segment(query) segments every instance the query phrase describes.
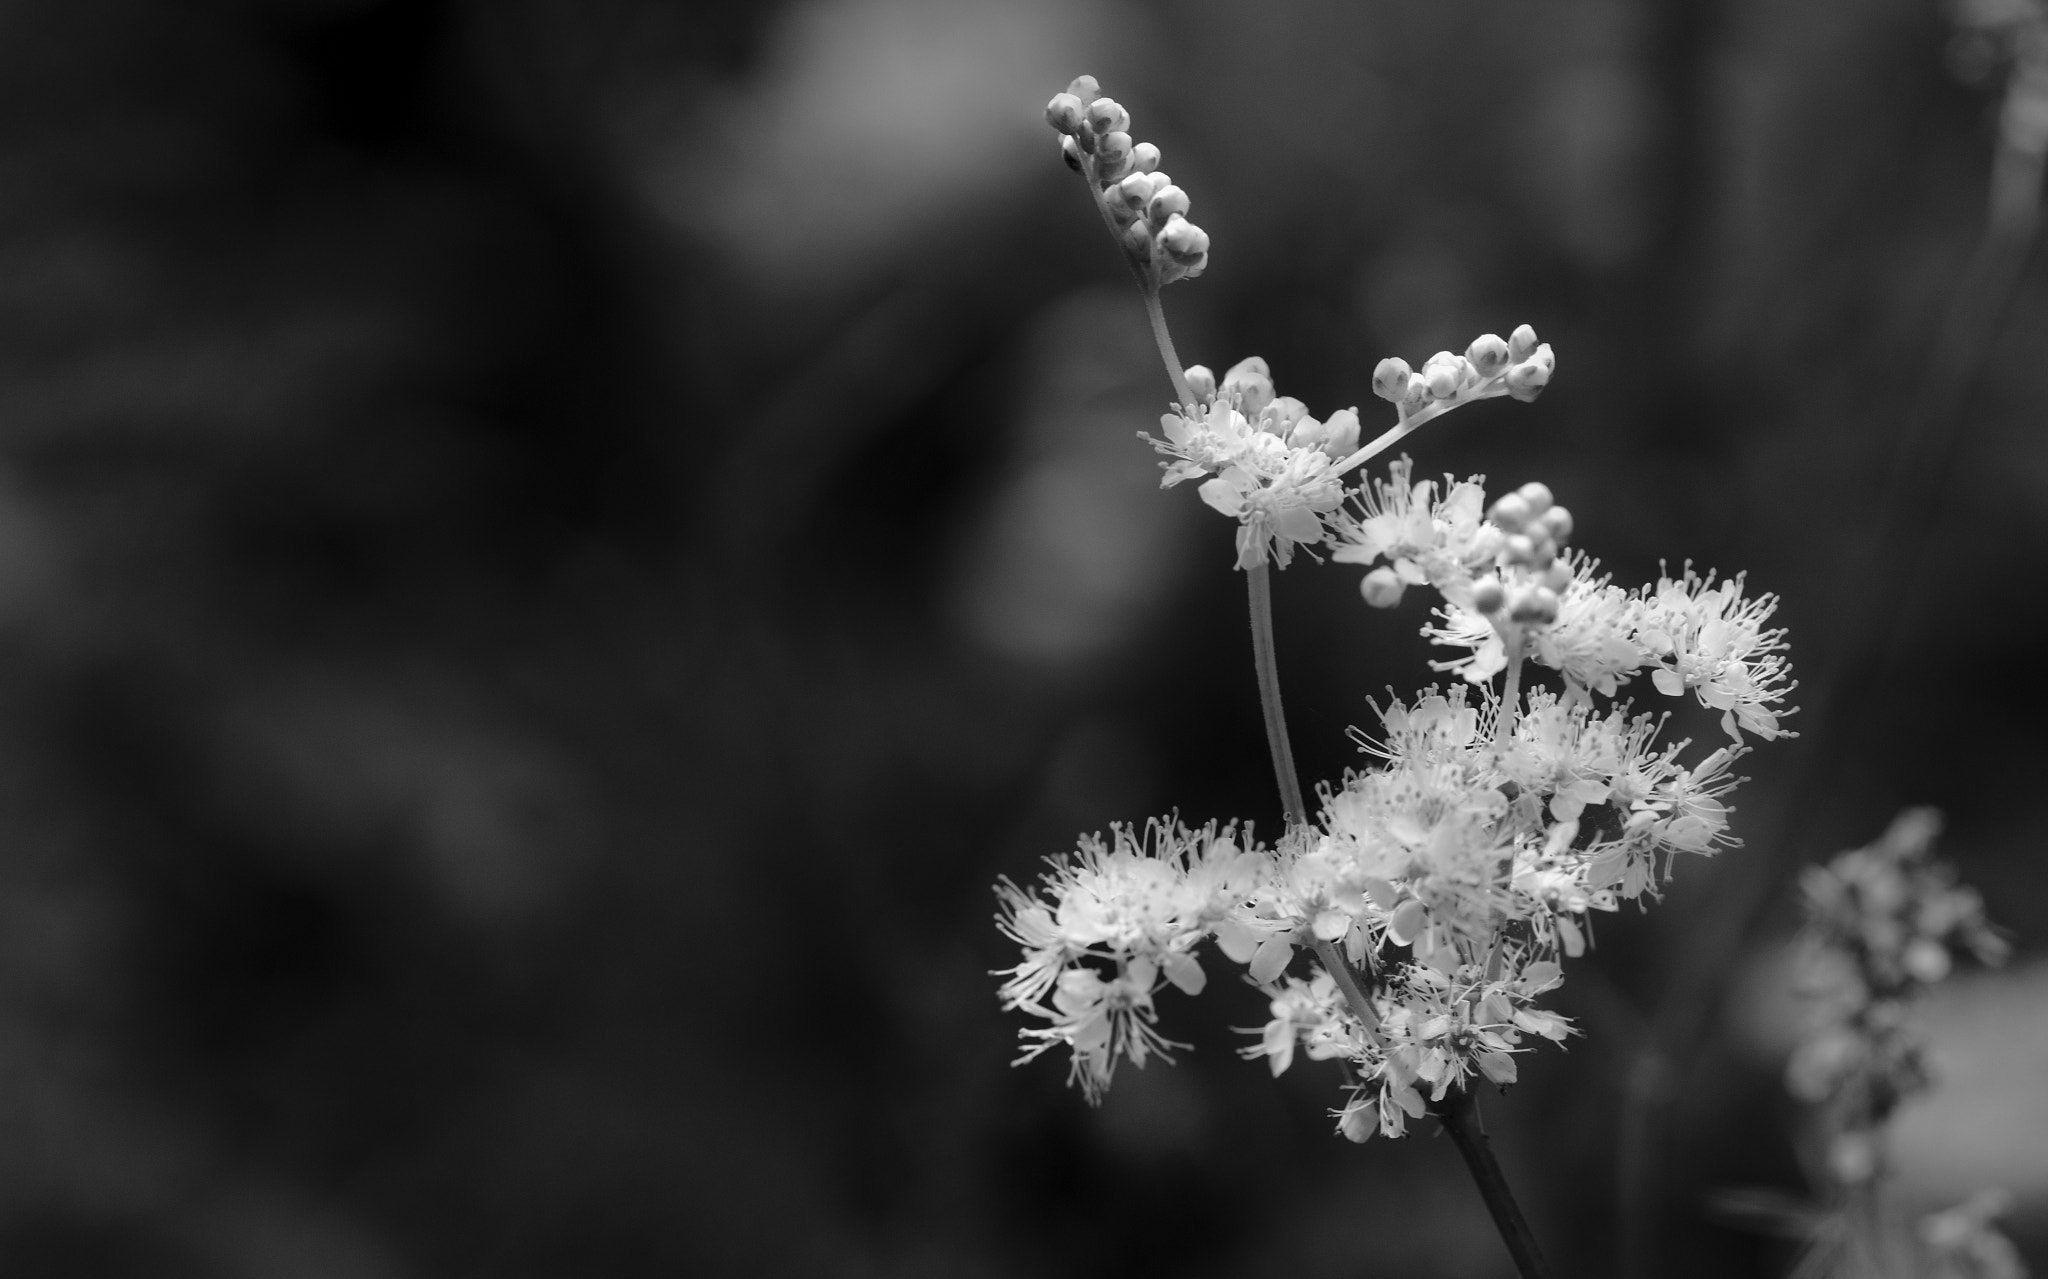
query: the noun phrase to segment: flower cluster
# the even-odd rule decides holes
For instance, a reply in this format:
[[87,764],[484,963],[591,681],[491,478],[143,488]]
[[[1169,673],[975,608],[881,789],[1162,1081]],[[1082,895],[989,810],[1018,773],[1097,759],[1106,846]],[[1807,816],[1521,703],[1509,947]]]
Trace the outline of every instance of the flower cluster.
[[1524,324],[1506,342],[1491,333],[1476,340],[1464,357],[1441,351],[1417,373],[1398,357],[1382,361],[1375,375],[1375,390],[1398,407],[1397,425],[1361,448],[1358,408],[1345,408],[1319,422],[1299,399],[1277,396],[1269,368],[1261,357],[1247,357],[1229,370],[1220,386],[1205,365],[1190,366],[1184,374],[1194,401],[1162,416],[1160,438],[1141,433],[1164,457],[1162,487],[1171,487],[1187,479],[1214,475],[1200,490],[1206,503],[1240,521],[1237,568],[1252,569],[1272,560],[1286,568],[1296,547],[1325,543],[1344,550],[1343,523],[1333,517],[1344,498],[1343,477],[1429,420],[1463,404],[1504,395],[1532,401],[1555,369],[1553,352]]
[[1154,144],[1132,141],[1130,113],[1115,100],[1102,95],[1096,78],[1083,74],[1048,102],[1045,113],[1048,123],[1061,134],[1061,151],[1068,165],[1087,178],[1100,210],[1110,223],[1134,268],[1151,287],[1199,276],[1208,264],[1208,235],[1186,218],[1191,199],[1158,168],[1162,156]]
[[1981,897],[1972,889],[1956,884],[1953,868],[1932,857],[1941,819],[1933,809],[1915,808],[1901,813],[1877,842],[1805,871],[1801,884],[1806,919],[1803,987],[1815,1004],[1814,1026],[1787,1062],[1787,1087],[1797,1099],[1822,1106],[1829,1169],[1842,1183],[1864,1183],[1880,1171],[1879,1135],[1898,1103],[1929,1086],[1922,1040],[1909,1011],[1914,998],[1950,973],[1955,955],[1966,952],[1989,965],[2004,961],[2007,945],[1986,920]]
[[[1209,939],[1271,1000],[1272,1019],[1247,1055],[1265,1057],[1277,1074],[1302,1050],[1310,1059],[1341,1058],[1350,1063],[1353,1095],[1338,1116],[1346,1134],[1401,1133],[1404,1117],[1475,1078],[1511,1083],[1525,1036],[1562,1041],[1570,1024],[1535,1001],[1563,981],[1558,961],[1584,952],[1591,913],[1657,891],[1656,867],[1730,843],[1724,797],[1734,785],[1725,748],[1690,768],[1679,759],[1685,744],[1657,745],[1660,720],[1537,693],[1500,738],[1500,705],[1457,686],[1382,708],[1380,737],[1360,740],[1382,762],[1324,793],[1319,823],[1294,829],[1275,849],[1252,844],[1232,824],[1191,829],[1172,819],[1083,839],[1075,855],[1056,859],[1032,892],[1003,882],[1001,929],[1024,949],[1000,991],[1005,1004],[1045,1022],[1025,1030],[1026,1060],[1059,1043],[1070,1049],[1070,1077],[1097,1099],[1123,1056],[1139,1064],[1171,1046],[1158,1031],[1154,996],[1170,984],[1193,996],[1207,986],[1196,948]],[[1360,976],[1373,1017],[1362,1021],[1329,971],[1308,979],[1288,975],[1298,949],[1334,944]]]
[[1368,485],[1330,522],[1334,560],[1373,566],[1360,585],[1368,604],[1392,608],[1410,585],[1428,584],[1443,597],[1437,624],[1423,631],[1433,642],[1468,652],[1434,665],[1476,684],[1489,680],[1508,665],[1512,647],[1561,675],[1570,696],[1613,695],[1644,670],[1659,693],[1678,698],[1691,692],[1702,705],[1722,711],[1722,726],[1739,745],[1744,730],[1764,740],[1793,735],[1780,724],[1784,699],[1792,690],[1783,629],[1766,626],[1778,603],[1774,594],[1747,598],[1743,576],[1723,579],[1690,568],[1632,592],[1614,586],[1595,560],[1563,549],[1575,526],[1569,510],[1556,504],[1548,486],[1533,482],[1503,496],[1481,515],[1483,476],[1459,482],[1446,475],[1440,498],[1434,481],[1414,481],[1408,459],[1393,463],[1387,480]]
[[[1158,150],[1130,140],[1128,113],[1085,75],[1048,104],[1047,117],[1140,275],[1168,369],[1185,389],[1148,442],[1164,457],[1162,488],[1196,479],[1203,502],[1238,522],[1236,567],[1249,573],[1262,696],[1277,710],[1264,574],[1301,550],[1364,566],[1367,602],[1392,608],[1410,586],[1429,585],[1443,600],[1430,638],[1467,652],[1438,665],[1464,681],[1379,707],[1378,735],[1353,734],[1373,762],[1321,789],[1318,819],[1289,826],[1273,846],[1252,843],[1249,826],[1161,819],[1084,838],[1028,888],[1000,882],[999,928],[1023,950],[999,989],[1004,1007],[1029,1016],[1021,1062],[1064,1045],[1072,1081],[1098,1101],[1121,1059],[1140,1065],[1177,1047],[1159,1029],[1158,999],[1169,985],[1192,997],[1208,985],[1201,953],[1212,946],[1267,998],[1271,1017],[1244,1054],[1282,1073],[1298,1056],[1345,1063],[1348,1099],[1333,1113],[1346,1136],[1401,1135],[1408,1121],[1484,1079],[1505,1086],[1534,1040],[1564,1041],[1572,1024],[1538,1002],[1563,982],[1562,962],[1584,954],[1594,914],[1655,896],[1679,855],[1725,848],[1743,731],[1773,739],[1790,689],[1782,631],[1767,628],[1775,597],[1746,598],[1742,579],[1684,573],[1632,592],[1613,586],[1594,561],[1568,549],[1575,520],[1539,482],[1486,502],[1483,479],[1416,482],[1408,459],[1351,493],[1344,477],[1427,421],[1463,404],[1501,396],[1530,401],[1549,383],[1556,359],[1527,324],[1424,362],[1381,361],[1373,385],[1397,410],[1395,425],[1364,444],[1356,407],[1317,419],[1301,401],[1279,395],[1265,360],[1247,357],[1218,378],[1201,365],[1181,370],[1165,332],[1157,286],[1201,270],[1208,238],[1186,221],[1187,197],[1158,171]],[[1659,743],[1665,721],[1612,699],[1643,671],[1660,692],[1717,707],[1735,744],[1688,760],[1688,742]],[[1303,809],[1281,729],[1274,729],[1276,768],[1290,813]],[[1563,690],[1521,685],[1526,661],[1558,672]]]
[[1237,566],[1246,570],[1274,559],[1284,569],[1297,546],[1321,543],[1327,538],[1326,522],[1342,504],[1345,490],[1337,463],[1356,446],[1360,432],[1356,408],[1341,410],[1322,421],[1310,416],[1301,400],[1277,395],[1266,361],[1253,355],[1228,369],[1220,385],[1206,366],[1192,366],[1184,375],[1197,402],[1161,417],[1162,439],[1141,433],[1166,458],[1162,487],[1209,475],[1198,491],[1206,504],[1239,521]]

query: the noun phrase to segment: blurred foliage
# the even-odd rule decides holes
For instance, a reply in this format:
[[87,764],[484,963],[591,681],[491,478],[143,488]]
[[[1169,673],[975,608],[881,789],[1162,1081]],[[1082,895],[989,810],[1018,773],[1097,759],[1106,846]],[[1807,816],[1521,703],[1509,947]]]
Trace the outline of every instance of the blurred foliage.
[[[1612,1274],[1619,1233],[1663,1276],[1770,1272],[1790,1255],[1702,1216],[1711,1189],[1797,1180],[1770,1035],[1740,1030],[1784,912],[1757,911],[1804,860],[1858,842],[1907,800],[1951,813],[1950,853],[2027,947],[2048,925],[2035,859],[2044,651],[2033,579],[2048,509],[2038,376],[2048,305],[2039,262],[2027,269],[1934,467],[1904,491],[1905,550],[1867,572],[1909,403],[1983,217],[1994,98],[1947,75],[1945,15],[1924,0],[1163,2],[494,0],[19,0],[0,8],[0,759],[0,1271],[89,1276],[1499,1274],[1506,1265],[1448,1145],[1425,1138],[1356,1149],[1328,1135],[1332,1079],[1296,1070],[1277,1087],[1230,1052],[1258,1001],[1193,1022],[1190,1060],[1128,1077],[1091,1113],[1050,1068],[1016,1071],[987,970],[1003,960],[986,885],[1110,820],[1161,812],[1275,818],[1227,526],[1154,485],[1141,444],[1166,395],[1134,296],[1037,117],[1043,99],[1083,69],[1135,109],[1216,242],[1208,275],[1167,295],[1184,354],[1219,368],[1255,349],[1317,411],[1369,399],[1371,366],[1531,321],[1560,353],[1542,403],[1474,407],[1409,442],[1420,469],[1548,481],[1622,579],[1687,556],[1781,593],[1802,677],[1831,691],[1792,756],[1758,761],[1741,851],[1687,877],[1649,922],[1618,918],[1564,998],[1590,1037],[1531,1068],[1487,1118],[1563,1273]],[[1368,693],[1419,682],[1421,615],[1367,613],[1347,572],[1301,567],[1278,583],[1281,661],[1304,771],[1334,777]],[[1627,1088],[1662,1092],[1653,1181],[1615,1172]],[[1632,1055],[1675,997],[1695,1002],[1702,1033],[1677,1062]],[[2014,1231],[2040,1256],[2048,1176],[2036,1153]]]

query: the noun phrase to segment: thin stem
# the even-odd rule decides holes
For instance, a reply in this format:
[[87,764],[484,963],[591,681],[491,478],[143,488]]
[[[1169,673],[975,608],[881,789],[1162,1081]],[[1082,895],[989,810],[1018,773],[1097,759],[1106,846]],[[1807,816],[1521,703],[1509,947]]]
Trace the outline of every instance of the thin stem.
[[1507,652],[1506,677],[1502,691],[1496,726],[1496,748],[1504,750],[1511,739],[1519,705],[1521,677],[1524,657],[1524,634],[1521,625],[1509,622],[1504,636]]
[[1332,942],[1317,938],[1313,941],[1313,948],[1319,960],[1337,983],[1353,1013],[1361,1022],[1369,1039],[1381,1048],[1385,1046],[1378,1033],[1379,1021],[1376,1011],[1362,988],[1358,984],[1356,976]]
[[1437,1116],[1458,1147],[1522,1279],[1546,1279],[1549,1273],[1530,1229],[1513,1196],[1478,1118],[1476,1099],[1467,1089],[1455,1089],[1440,1101],[1430,1103],[1430,1111]]
[[1173,385],[1177,402],[1184,410],[1192,411],[1195,400],[1174,346],[1164,315],[1158,285],[1148,282],[1144,289],[1145,304],[1154,339]]
[[1288,826],[1306,822],[1308,817],[1288,737],[1278,678],[1271,608],[1270,565],[1262,562],[1246,570],[1250,619],[1257,678],[1268,743]]

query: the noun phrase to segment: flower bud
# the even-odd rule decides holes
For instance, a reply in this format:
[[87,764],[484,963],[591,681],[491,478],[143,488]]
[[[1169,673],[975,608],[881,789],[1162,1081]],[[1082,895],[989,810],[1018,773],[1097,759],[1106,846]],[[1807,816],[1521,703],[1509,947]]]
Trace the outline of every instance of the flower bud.
[[1168,220],[1159,233],[1159,244],[1169,257],[1184,265],[1206,254],[1209,246],[1209,239],[1206,233],[1183,217],[1176,216]]
[[1360,444],[1361,428],[1356,408],[1346,408],[1336,412],[1324,423],[1322,448],[1334,460],[1341,460],[1356,450]]
[[1063,159],[1067,166],[1077,172],[1082,172],[1084,167],[1081,148],[1074,136],[1066,136],[1061,139],[1061,147]]
[[1503,551],[1509,563],[1527,566],[1535,557],[1535,540],[1526,533],[1516,533],[1508,536],[1503,543]]
[[1462,358],[1444,350],[1431,357],[1424,366],[1422,373],[1428,384],[1431,395],[1439,400],[1453,398],[1463,386],[1466,372],[1470,367]]
[[1555,542],[1562,545],[1568,542],[1574,530],[1574,522],[1570,511],[1565,507],[1554,505],[1543,512],[1540,521],[1544,529]]
[[1542,585],[1561,595],[1574,579],[1573,571],[1565,561],[1553,557],[1540,579]]
[[1092,102],[1102,96],[1097,79],[1091,75],[1083,74],[1072,81],[1068,87],[1067,92],[1075,96],[1084,104]]
[[1210,369],[1202,365],[1195,365],[1185,368],[1183,375],[1191,392],[1199,401],[1206,402],[1214,399],[1217,388],[1215,376]]
[[1140,261],[1150,261],[1153,255],[1153,237],[1149,227],[1142,221],[1133,220],[1123,233],[1123,242],[1127,251]]
[[1201,275],[1205,270],[1209,260],[1209,254],[1205,251],[1192,262],[1182,266],[1176,265],[1176,270],[1162,279],[1162,283],[1180,279],[1192,279]]
[[1531,517],[1539,517],[1553,505],[1553,494],[1546,484],[1536,481],[1531,481],[1519,487],[1517,492],[1528,505]]
[[1379,362],[1373,374],[1373,382],[1375,393],[1384,399],[1397,404],[1406,398],[1412,371],[1407,362],[1399,357],[1389,357]]
[[1274,399],[1274,387],[1267,364],[1261,357],[1249,356],[1235,364],[1226,372],[1221,387],[1223,394],[1234,394],[1238,399],[1240,410],[1249,417],[1257,418]]
[[1112,98],[1100,97],[1089,103],[1084,112],[1087,126],[1099,135],[1128,131],[1130,124],[1128,111]]
[[1157,146],[1148,142],[1137,142],[1133,148],[1133,165],[1139,172],[1150,173],[1156,171],[1161,160],[1161,153]]
[[1420,373],[1411,373],[1402,402],[1403,409],[1411,411],[1419,407],[1430,398],[1430,388],[1427,379]]
[[1116,183],[1106,194],[1113,204],[1120,205],[1126,214],[1133,214],[1145,205],[1152,195],[1152,187],[1150,176],[1141,172],[1132,172]]
[[1523,402],[1530,402],[1537,398],[1548,382],[1551,370],[1546,366],[1533,361],[1514,365],[1508,372],[1505,380],[1511,397]]
[[1164,227],[1169,220],[1176,216],[1185,216],[1190,206],[1189,198],[1179,186],[1167,185],[1154,192],[1146,207],[1146,216],[1155,228]]
[[1261,416],[1270,419],[1272,433],[1284,436],[1288,434],[1297,423],[1314,420],[1308,418],[1307,406],[1297,398],[1286,396],[1276,396],[1266,407]]
[[1097,159],[1099,176],[1105,179],[1120,178],[1130,170],[1132,141],[1128,133],[1118,131],[1101,135],[1097,141]]
[[1554,622],[1558,615],[1559,602],[1556,593],[1547,587],[1538,585],[1524,592],[1518,592],[1511,606],[1510,619],[1520,623],[1547,624]]
[[1525,360],[1534,352],[1538,345],[1536,333],[1530,325],[1522,324],[1513,331],[1508,340],[1508,349],[1511,360],[1517,362]]
[[1505,531],[1512,533],[1519,533],[1532,516],[1527,501],[1518,493],[1510,493],[1497,500],[1488,513],[1492,522]]
[[1476,580],[1473,584],[1472,605],[1475,610],[1483,614],[1491,614],[1499,611],[1505,602],[1505,591],[1499,579],[1491,574]]
[[1063,92],[1052,97],[1046,107],[1046,119],[1049,125],[1061,133],[1070,135],[1079,132],[1083,122],[1084,105],[1076,95]]
[[1492,378],[1509,364],[1509,355],[1507,345],[1498,335],[1489,333],[1479,336],[1468,348],[1466,355],[1479,378]]
[[1392,568],[1383,565],[1366,574],[1360,583],[1360,591],[1366,603],[1371,607],[1383,609],[1392,608],[1398,605],[1407,587]]

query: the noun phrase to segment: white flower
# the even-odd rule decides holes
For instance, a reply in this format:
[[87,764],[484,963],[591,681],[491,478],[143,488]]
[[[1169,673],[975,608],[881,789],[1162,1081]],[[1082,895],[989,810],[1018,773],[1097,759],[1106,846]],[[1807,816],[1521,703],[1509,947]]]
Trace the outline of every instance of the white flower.
[[1637,637],[1655,664],[1651,678],[1661,692],[1675,697],[1691,689],[1703,705],[1723,711],[1722,726],[1738,744],[1745,729],[1766,740],[1793,734],[1779,726],[1780,702],[1797,686],[1790,681],[1784,630],[1763,627],[1779,602],[1774,594],[1745,600],[1743,574],[1717,582],[1712,571],[1702,578],[1687,565],[1681,578],[1662,577],[1655,588],[1644,590]]

